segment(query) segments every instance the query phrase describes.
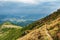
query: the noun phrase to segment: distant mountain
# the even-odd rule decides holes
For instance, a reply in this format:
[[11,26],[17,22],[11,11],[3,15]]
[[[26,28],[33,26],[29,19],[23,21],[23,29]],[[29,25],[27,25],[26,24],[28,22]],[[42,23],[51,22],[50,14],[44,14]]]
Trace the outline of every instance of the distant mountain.
[[[31,24],[30,24],[26,27],[25,28],[25,36],[22,37],[17,39],[18,40],[60,40],[60,9],[58,9],[58,10],[50,15],[45,17],[46,18],[43,18]],[[27,35],[26,36],[26,34],[27,34]]]
[[[45,16],[47,15],[40,14],[41,15],[40,17],[39,14],[29,14],[20,15],[16,15],[10,14],[11,15],[5,14],[2,15],[0,15],[0,24],[6,22],[4,21],[9,21],[17,25],[21,26],[25,26],[39,19],[40,18],[44,17]],[[44,16],[42,16],[42,15],[43,15]],[[37,17],[36,18],[36,16],[37,16]]]

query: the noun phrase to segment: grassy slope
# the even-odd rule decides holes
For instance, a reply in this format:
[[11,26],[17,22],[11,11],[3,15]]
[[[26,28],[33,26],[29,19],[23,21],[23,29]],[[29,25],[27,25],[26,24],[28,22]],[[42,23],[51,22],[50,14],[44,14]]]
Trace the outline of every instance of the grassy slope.
[[2,24],[0,28],[0,40],[15,40],[19,37],[21,36],[21,31],[22,27],[14,25],[9,22],[6,22]]
[[60,18],[60,9],[58,10],[55,12],[54,12],[51,14],[41,19],[36,21],[36,22],[33,23],[28,25],[26,28],[29,30],[30,28],[30,30],[35,28],[35,29],[40,27],[44,25],[45,24],[50,24],[50,22],[58,18],[59,16]]
[[55,12],[52,14],[40,20],[36,21],[36,22],[31,24],[27,26],[26,30],[29,30],[34,29],[34,30],[25,36],[21,38],[17,39],[20,40],[60,40],[59,35],[57,39],[57,35],[60,31],[59,32],[60,28],[60,10],[56,11],[58,12]]
[[39,20],[37,20],[37,21],[32,23],[28,25],[21,30],[23,31],[22,35],[26,35],[27,34],[33,30],[38,28],[44,25],[45,24],[50,24],[51,22],[52,21],[53,21],[59,17],[60,17],[60,9],[58,9],[58,10],[47,16]]

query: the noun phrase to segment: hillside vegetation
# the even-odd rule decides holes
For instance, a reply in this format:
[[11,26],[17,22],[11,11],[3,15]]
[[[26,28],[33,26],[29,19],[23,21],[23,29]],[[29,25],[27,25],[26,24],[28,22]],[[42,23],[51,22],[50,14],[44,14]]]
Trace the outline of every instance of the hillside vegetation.
[[13,23],[8,22],[4,22],[0,27],[0,40],[16,40],[19,36],[20,38],[21,32],[22,27],[11,24]]
[[26,27],[25,28],[26,32],[25,30],[25,36],[19,38],[16,40],[60,40],[60,9],[50,15],[45,17],[46,18],[43,18],[31,24],[30,24]]
[[38,28],[44,25],[45,24],[50,24],[51,21],[53,21],[59,17],[60,17],[60,9],[58,9],[58,10],[45,17],[39,20],[37,20],[37,21],[32,23],[26,26],[28,27],[25,28],[32,30],[30,29]]

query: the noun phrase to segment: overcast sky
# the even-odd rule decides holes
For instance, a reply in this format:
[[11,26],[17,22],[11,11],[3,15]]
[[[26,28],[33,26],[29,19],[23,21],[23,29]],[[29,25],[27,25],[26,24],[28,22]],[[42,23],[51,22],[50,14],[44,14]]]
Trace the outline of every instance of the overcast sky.
[[27,3],[32,4],[36,4],[42,2],[49,2],[60,1],[58,0],[0,0],[1,1],[7,1],[18,2]]
[[26,14],[24,13],[31,14],[50,14],[48,13],[52,12],[57,9],[60,8],[60,0],[0,0],[0,14],[6,14],[4,13],[12,14],[16,14],[14,13],[19,14]]

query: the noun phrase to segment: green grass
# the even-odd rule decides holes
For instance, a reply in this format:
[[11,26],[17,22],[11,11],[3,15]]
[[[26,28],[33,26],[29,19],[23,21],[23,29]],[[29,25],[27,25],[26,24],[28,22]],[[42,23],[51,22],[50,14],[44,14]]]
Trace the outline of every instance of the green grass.
[[6,28],[1,30],[2,32],[3,30],[2,36],[0,33],[1,37],[0,35],[0,40],[15,40],[21,36],[22,36],[22,32],[21,29],[9,28],[10,29]]

